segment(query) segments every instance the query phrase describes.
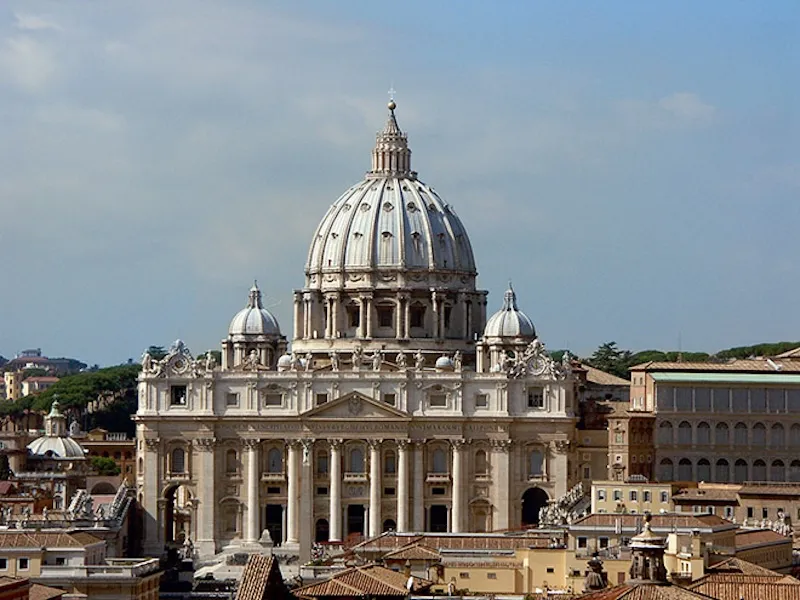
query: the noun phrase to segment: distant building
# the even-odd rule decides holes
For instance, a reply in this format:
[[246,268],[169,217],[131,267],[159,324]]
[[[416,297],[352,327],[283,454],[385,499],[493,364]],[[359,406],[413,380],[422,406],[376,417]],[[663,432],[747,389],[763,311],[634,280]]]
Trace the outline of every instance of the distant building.
[[674,512],[672,497],[680,488],[679,484],[650,482],[643,478],[634,476],[624,481],[609,480],[593,482],[591,488],[591,512],[599,514],[608,513],[627,514],[641,514],[648,512],[655,514],[663,512]]
[[57,382],[59,381],[59,377],[51,376],[32,376],[22,380],[21,393],[23,397],[30,395],[39,393],[53,386]]
[[3,373],[4,387],[4,398],[11,401],[17,400],[23,396],[22,387],[23,374],[21,371],[7,370]]

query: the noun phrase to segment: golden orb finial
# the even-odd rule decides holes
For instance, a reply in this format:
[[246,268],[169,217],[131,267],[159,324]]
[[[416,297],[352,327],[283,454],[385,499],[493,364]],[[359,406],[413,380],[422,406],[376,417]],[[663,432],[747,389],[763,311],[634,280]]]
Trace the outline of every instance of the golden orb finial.
[[394,111],[396,107],[396,104],[394,100],[390,100],[387,105],[389,110],[392,111]]

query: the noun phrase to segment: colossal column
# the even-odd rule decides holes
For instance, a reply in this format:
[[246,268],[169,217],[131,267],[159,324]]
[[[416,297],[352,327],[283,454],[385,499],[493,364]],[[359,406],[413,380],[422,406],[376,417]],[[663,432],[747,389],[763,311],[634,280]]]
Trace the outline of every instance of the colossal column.
[[373,537],[381,534],[381,455],[380,450],[381,444],[381,440],[368,440],[370,451],[370,496],[369,519],[369,536]]
[[300,518],[298,502],[299,502],[299,477],[298,468],[299,444],[297,440],[288,441],[287,474],[288,483],[287,498],[287,544],[299,544],[299,518]]
[[245,539],[246,542],[257,542],[260,536],[259,525],[260,508],[259,495],[259,475],[258,471],[259,459],[260,440],[256,439],[248,439],[244,441],[247,457],[247,497]]
[[329,535],[329,541],[334,542],[339,542],[342,538],[341,474],[341,448],[342,440],[334,439],[329,440],[330,448],[330,462],[329,466],[330,480]]
[[215,509],[216,505],[215,482],[216,476],[214,446],[216,441],[214,437],[210,438],[194,439],[194,445],[198,455],[196,476],[198,480],[198,507],[196,513],[197,517],[195,547],[201,556],[210,556],[215,554]]
[[160,481],[162,480],[160,472],[160,440],[156,438],[144,438],[144,490],[143,507],[147,517],[145,521],[144,550],[149,556],[160,556],[163,551],[163,533],[165,525],[159,500]]
[[398,476],[397,495],[397,531],[401,533],[408,531],[408,500],[409,496],[408,483],[408,440],[397,440],[397,447],[398,465],[397,472]]
[[413,478],[414,518],[413,522],[415,531],[421,532],[425,531],[425,513],[424,490],[425,473],[424,472],[424,450],[426,440],[414,440],[414,461]]
[[463,531],[464,510],[465,488],[466,482],[463,476],[463,448],[465,444],[464,440],[456,439],[458,440],[451,440],[452,450],[452,463],[453,467],[452,482],[452,517],[451,532],[458,533]]
[[492,481],[491,494],[495,512],[493,522],[493,528],[497,530],[503,530],[511,528],[509,517],[510,464],[510,458],[511,440],[492,440]]

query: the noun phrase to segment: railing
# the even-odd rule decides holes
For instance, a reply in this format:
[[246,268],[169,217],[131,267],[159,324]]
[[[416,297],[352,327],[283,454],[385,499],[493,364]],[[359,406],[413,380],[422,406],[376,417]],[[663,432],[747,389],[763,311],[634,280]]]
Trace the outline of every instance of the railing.
[[105,441],[128,441],[128,435],[123,432],[109,432],[105,434]]
[[261,481],[266,482],[282,482],[286,480],[286,475],[282,472],[263,472],[261,476]]
[[159,571],[159,558],[150,559],[108,559],[109,564],[101,565],[73,566],[51,566],[43,565],[39,577],[43,579],[90,578],[117,578],[132,579]]
[[345,482],[367,482],[368,478],[366,473],[350,472],[345,472],[343,480]]
[[167,476],[168,479],[174,481],[188,481],[190,478],[190,474],[186,472],[170,472]]
[[429,472],[427,474],[426,481],[429,483],[445,483],[450,481],[450,473],[443,473]]

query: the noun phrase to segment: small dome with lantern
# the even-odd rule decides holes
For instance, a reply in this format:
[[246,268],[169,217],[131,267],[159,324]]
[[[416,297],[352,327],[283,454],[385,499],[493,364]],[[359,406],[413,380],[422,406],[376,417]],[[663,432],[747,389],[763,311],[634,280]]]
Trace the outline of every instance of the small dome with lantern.
[[484,331],[484,338],[524,338],[532,340],[536,337],[536,332],[532,321],[525,313],[518,309],[515,292],[509,281],[509,287],[505,293],[503,307],[488,319]]
[[234,316],[229,327],[229,336],[235,339],[239,336],[281,336],[280,328],[277,319],[263,306],[261,292],[255,282],[249,293],[247,306]]
[[54,400],[49,413],[45,418],[45,434],[37,438],[28,444],[27,448],[32,456],[57,459],[81,460],[85,459],[85,452],[82,445],[67,435],[66,418],[60,411],[59,401]]

